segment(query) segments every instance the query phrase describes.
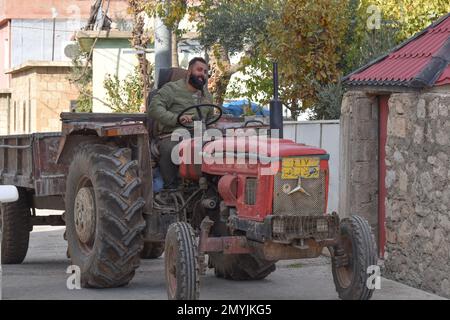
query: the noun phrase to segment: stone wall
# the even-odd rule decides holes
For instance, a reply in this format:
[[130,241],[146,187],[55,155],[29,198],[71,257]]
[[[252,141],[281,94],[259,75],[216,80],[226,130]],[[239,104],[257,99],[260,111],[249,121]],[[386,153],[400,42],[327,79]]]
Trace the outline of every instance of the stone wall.
[[0,89],[0,135],[7,135],[8,133],[8,116],[10,100],[10,93],[6,91],[4,91]]
[[36,73],[29,69],[28,70],[12,75],[11,80],[11,91],[10,114],[10,134],[19,134],[32,132],[36,126],[35,115],[31,107],[32,102],[35,98],[36,86]]
[[37,124],[37,131],[61,131],[60,112],[70,112],[70,108],[71,102],[77,99],[79,92],[75,85],[70,83],[68,79],[70,68],[64,67],[48,67],[44,68],[39,68],[36,72],[38,88],[36,99],[36,109],[40,112],[36,114]]
[[70,67],[48,66],[44,64],[42,65],[34,65],[26,69],[14,71],[11,78],[11,103],[10,123],[11,133],[49,132],[61,130],[60,112],[69,112],[71,101],[77,99],[79,93],[76,87],[68,81],[68,76],[70,72]]
[[345,94],[342,104],[340,123],[341,123],[340,132],[340,191],[339,214],[342,218],[353,214],[357,214],[366,218],[372,227],[376,238],[378,234],[378,101],[376,96],[370,96],[363,92],[355,91],[350,91]]
[[384,275],[390,278],[450,298],[450,132],[450,93],[404,93],[391,95],[389,102],[388,135],[386,149],[386,163],[387,167],[386,178],[387,197],[386,202],[386,231],[387,237]]

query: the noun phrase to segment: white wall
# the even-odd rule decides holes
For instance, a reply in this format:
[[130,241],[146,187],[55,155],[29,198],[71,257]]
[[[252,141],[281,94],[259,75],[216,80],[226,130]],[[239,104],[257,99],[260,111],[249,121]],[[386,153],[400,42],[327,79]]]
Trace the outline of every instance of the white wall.
[[112,110],[106,105],[103,102],[107,103],[107,93],[104,87],[104,81],[107,74],[112,76],[117,74],[119,80],[123,80],[130,74],[134,72],[135,68],[138,64],[138,61],[135,54],[131,52],[131,46],[128,39],[124,39],[102,40],[104,39],[98,41],[94,50],[93,51],[93,93],[94,97],[93,102],[93,112],[111,112]]
[[293,141],[325,149],[330,155],[329,165],[330,171],[330,180],[327,212],[338,211],[339,203],[339,129],[340,127],[339,120],[325,120],[323,121],[301,121],[295,122],[285,121],[283,129],[284,133],[284,138],[293,140]]
[[[53,20],[49,19],[13,19],[11,22],[11,67],[16,67],[24,63],[29,60],[40,60],[51,61],[53,48]],[[55,23],[54,61],[70,61],[70,58],[64,55],[64,47],[71,41],[74,32],[84,25],[84,21],[71,19],[58,19]]]

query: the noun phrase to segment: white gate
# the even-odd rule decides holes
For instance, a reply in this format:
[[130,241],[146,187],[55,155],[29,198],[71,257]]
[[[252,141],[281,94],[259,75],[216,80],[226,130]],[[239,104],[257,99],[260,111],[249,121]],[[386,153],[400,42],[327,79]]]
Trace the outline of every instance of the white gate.
[[296,142],[321,148],[327,151],[330,156],[329,166],[330,170],[330,179],[328,203],[328,212],[337,211],[339,206],[339,127],[340,129],[339,120],[323,120],[321,121],[285,121],[283,129],[285,139],[290,139]]

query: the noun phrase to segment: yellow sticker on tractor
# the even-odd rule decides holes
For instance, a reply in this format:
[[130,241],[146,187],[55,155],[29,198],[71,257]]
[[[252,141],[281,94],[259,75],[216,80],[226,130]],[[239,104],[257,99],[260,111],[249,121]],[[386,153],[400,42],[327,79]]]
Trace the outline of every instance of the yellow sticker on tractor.
[[286,158],[282,159],[282,179],[288,180],[288,179],[309,178],[319,178],[320,168],[320,158],[295,157],[297,158]]

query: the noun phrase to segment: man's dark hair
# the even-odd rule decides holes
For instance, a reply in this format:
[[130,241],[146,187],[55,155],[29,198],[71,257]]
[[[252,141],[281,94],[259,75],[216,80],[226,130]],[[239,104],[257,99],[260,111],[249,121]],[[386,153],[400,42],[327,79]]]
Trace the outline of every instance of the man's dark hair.
[[200,62],[206,65],[208,65],[206,61],[206,60],[201,57],[195,57],[189,61],[188,68],[191,68],[196,62]]

